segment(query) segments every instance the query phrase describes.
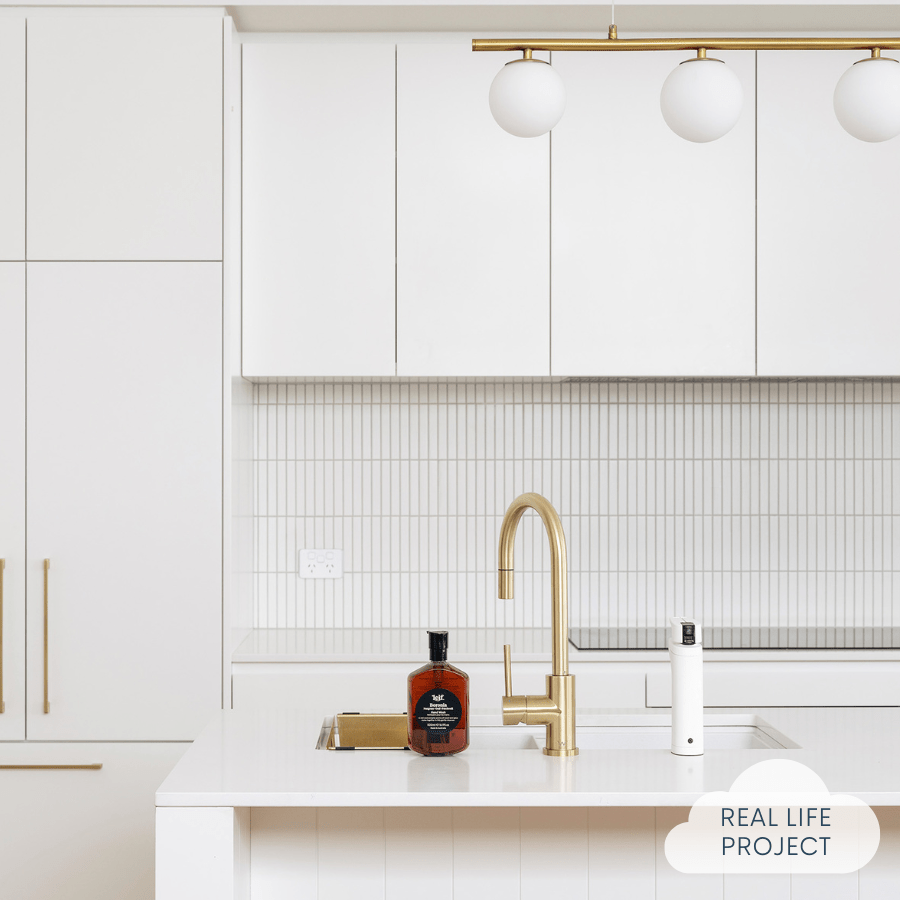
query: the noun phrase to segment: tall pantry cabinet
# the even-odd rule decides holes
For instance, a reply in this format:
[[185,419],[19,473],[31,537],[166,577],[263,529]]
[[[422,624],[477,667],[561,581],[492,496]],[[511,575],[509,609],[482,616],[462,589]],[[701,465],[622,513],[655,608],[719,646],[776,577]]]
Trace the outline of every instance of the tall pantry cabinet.
[[[0,865],[4,896],[151,900],[153,894],[154,790],[222,701],[222,286],[223,62],[225,34],[221,15],[68,15],[58,11],[0,20],[0,282],[0,556],[3,576],[2,699],[0,714]],[[64,769],[96,762],[103,768]]]

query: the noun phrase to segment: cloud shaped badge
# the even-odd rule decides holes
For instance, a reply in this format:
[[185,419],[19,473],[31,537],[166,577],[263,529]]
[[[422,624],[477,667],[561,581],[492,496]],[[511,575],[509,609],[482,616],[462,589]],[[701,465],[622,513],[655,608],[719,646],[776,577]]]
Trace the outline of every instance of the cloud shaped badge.
[[856,871],[872,859],[880,841],[879,823],[872,809],[857,797],[829,793],[825,783],[813,770],[793,760],[770,759],[749,767],[734,782],[729,790],[704,794],[692,807],[688,822],[680,824],[668,833],[664,846],[667,859],[674,868],[685,873],[749,873],[840,874]]

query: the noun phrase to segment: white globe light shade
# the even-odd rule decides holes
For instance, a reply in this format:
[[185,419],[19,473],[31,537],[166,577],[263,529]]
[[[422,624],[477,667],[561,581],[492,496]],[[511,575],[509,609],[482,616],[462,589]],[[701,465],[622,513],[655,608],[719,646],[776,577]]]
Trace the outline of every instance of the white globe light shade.
[[489,96],[490,108],[495,121],[507,132],[518,137],[535,137],[545,134],[556,125],[564,113],[566,104],[566,92],[561,78],[549,64],[536,59],[520,59],[506,64],[492,81]]
[[862,141],[879,142],[893,138],[900,133],[900,63],[893,59],[882,57],[862,60],[848,69],[839,80],[835,89],[833,103],[836,116],[842,127],[852,136]]
[[710,58],[698,58],[684,62],[670,73],[663,85],[660,97],[660,105],[663,117],[671,130],[684,139],[694,142],[707,142],[719,139],[732,129],[740,116],[743,102],[743,91],[739,80],[732,70],[719,60]]

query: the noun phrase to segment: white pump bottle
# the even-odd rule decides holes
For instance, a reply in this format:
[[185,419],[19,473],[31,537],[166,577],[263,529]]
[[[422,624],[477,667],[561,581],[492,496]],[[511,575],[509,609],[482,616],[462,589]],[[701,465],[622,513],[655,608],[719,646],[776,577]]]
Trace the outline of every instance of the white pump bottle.
[[672,730],[671,753],[681,756],[699,756],[704,754],[703,725],[703,697],[702,638],[700,625],[692,620],[673,616],[669,621],[669,639],[668,646],[671,665],[672,687]]

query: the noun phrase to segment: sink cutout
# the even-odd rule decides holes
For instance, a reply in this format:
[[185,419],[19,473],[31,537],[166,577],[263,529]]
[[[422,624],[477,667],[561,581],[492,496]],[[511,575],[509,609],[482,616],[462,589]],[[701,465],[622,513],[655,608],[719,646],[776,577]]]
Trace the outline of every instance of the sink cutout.
[[[655,713],[616,713],[579,716],[577,722],[577,742],[580,751],[639,750],[670,751],[671,715]],[[406,715],[345,714],[324,720],[316,749],[402,749],[406,725]],[[800,749],[798,745],[755,714],[709,714],[704,716],[705,751],[766,750]],[[497,716],[475,714],[470,719],[470,750],[540,750],[544,745],[546,729],[542,726],[502,726]],[[340,724],[346,729],[342,741],[335,726]]]
[[[617,714],[579,717],[576,727],[576,739],[580,751],[603,750],[671,750],[671,715],[643,714]],[[798,745],[755,714],[712,714],[704,716],[704,739],[706,751],[727,750],[769,750],[798,749]],[[493,724],[470,724],[470,749],[528,749],[544,747],[544,726],[504,726]],[[522,735],[519,743],[510,740],[507,736],[511,732]]]

